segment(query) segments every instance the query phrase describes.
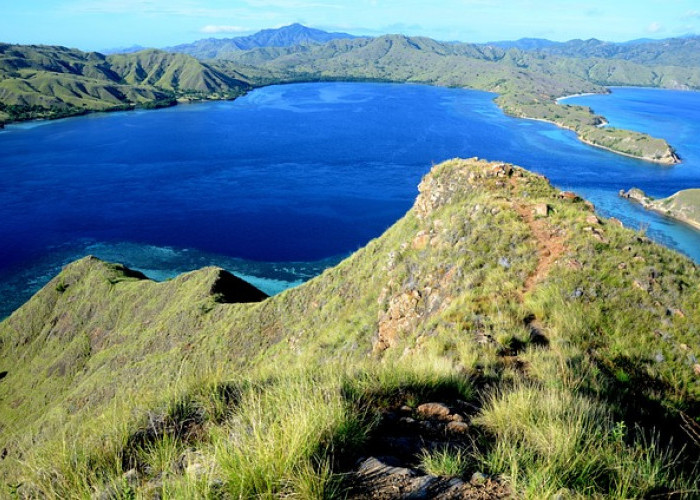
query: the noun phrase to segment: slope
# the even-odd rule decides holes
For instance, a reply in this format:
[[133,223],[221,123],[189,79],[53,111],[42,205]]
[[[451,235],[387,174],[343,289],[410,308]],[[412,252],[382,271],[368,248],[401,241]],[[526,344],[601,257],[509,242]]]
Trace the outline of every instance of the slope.
[[337,39],[352,39],[356,37],[347,33],[331,33],[321,30],[304,26],[298,23],[274,29],[268,29],[262,30],[252,35],[229,38],[212,38],[200,40],[187,44],[183,44],[163,49],[170,52],[187,54],[200,59],[213,59],[226,58],[233,53],[260,47],[283,47],[306,44],[323,43]]
[[91,111],[103,111],[172,105],[178,97],[232,98],[241,94],[249,88],[248,84],[232,76],[225,75],[191,57],[150,50],[132,54],[107,57],[98,53],[85,53],[75,49],[49,46],[27,46],[0,44],[0,122],[38,118],[54,118],[79,114]]
[[[592,207],[570,193],[558,193],[545,179],[511,165],[474,160],[453,160],[434,167],[422,182],[414,207],[382,236],[307,284],[257,303],[229,303],[262,299],[250,288],[242,297],[232,298],[242,284],[226,277],[227,287],[217,286],[224,273],[212,267],[157,284],[125,269],[89,258],[73,263],[0,326],[0,418],[5,446],[0,469],[7,488],[28,496],[151,495],[183,497],[300,495],[313,498],[350,491],[358,499],[379,492],[377,469],[410,491],[446,492],[453,487],[477,493],[480,488],[504,488],[530,498],[567,488],[574,494],[620,498],[694,490],[688,471],[698,457],[697,422],[700,415],[700,367],[697,363],[700,307],[697,267],[687,259],[592,213]],[[478,471],[477,483],[443,481],[444,457],[459,465],[451,474],[468,479]],[[391,455],[397,470],[378,465],[371,457]]]
[[322,79],[367,80],[414,82],[481,89],[499,93],[497,102],[505,112],[515,116],[545,120],[575,131],[585,142],[650,161],[674,165],[679,160],[672,148],[665,141],[635,132],[598,126],[606,121],[586,107],[557,105],[556,98],[582,92],[607,92],[603,85],[641,85],[677,88],[700,88],[700,67],[646,66],[625,60],[575,59],[496,47],[454,43],[441,43],[427,38],[387,35],[372,39],[339,40],[320,46],[257,49],[228,56],[229,64],[221,63],[224,68],[237,68],[258,85],[282,81],[305,81]]

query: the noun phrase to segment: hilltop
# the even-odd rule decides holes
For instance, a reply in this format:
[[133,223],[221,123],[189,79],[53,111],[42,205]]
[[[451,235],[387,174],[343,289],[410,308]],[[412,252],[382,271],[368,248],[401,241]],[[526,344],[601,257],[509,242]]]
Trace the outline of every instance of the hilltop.
[[348,494],[352,499],[406,494],[466,498],[561,495],[621,498],[698,493],[693,470],[700,446],[700,365],[697,360],[700,317],[700,276],[694,263],[611,220],[596,217],[592,206],[573,193],[556,191],[545,178],[505,163],[457,159],[435,166],[422,182],[413,208],[384,234],[335,267],[303,285],[269,298],[222,270],[208,267],[159,284],[123,267],[87,257],[70,265],[0,326],[0,430],[4,444],[0,472],[6,491],[20,496],[205,497],[296,496],[318,498]]
[[199,59],[224,59],[232,53],[263,47],[284,47],[309,44],[322,44],[337,39],[352,39],[357,37],[347,33],[329,32],[304,26],[298,23],[274,29],[268,29],[262,30],[252,35],[229,38],[210,38],[166,48],[164,50],[171,52],[188,54]]

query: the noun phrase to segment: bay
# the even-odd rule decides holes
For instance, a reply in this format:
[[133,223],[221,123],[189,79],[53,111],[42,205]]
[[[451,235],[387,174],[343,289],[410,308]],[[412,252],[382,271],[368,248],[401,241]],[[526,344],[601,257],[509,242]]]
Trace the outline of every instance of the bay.
[[[608,118],[640,131],[648,118],[664,117],[668,138],[685,160],[680,166],[666,167],[628,158],[582,144],[569,132],[545,123],[507,117],[492,103],[493,93],[415,85],[353,83],[310,83],[260,88],[233,102],[213,102],[156,110],[93,115],[50,122],[35,122],[8,126],[0,135],[0,318],[8,314],[57,273],[62,265],[86,254],[121,262],[159,280],[205,265],[219,265],[245,277],[270,294],[309,279],[380,234],[410,208],[417,193],[417,184],[432,165],[453,157],[478,157],[511,162],[548,176],[557,187],[573,190],[594,202],[601,215],[618,217],[629,227],[645,229],[649,236],[700,261],[700,235],[694,230],[644,210],[617,197],[618,190],[636,186],[655,196],[666,196],[677,190],[700,186],[700,165],[697,152],[700,95],[636,89],[635,99],[655,103],[623,115],[612,109]],[[682,114],[672,101],[685,98]],[[619,98],[617,91],[601,100]]]

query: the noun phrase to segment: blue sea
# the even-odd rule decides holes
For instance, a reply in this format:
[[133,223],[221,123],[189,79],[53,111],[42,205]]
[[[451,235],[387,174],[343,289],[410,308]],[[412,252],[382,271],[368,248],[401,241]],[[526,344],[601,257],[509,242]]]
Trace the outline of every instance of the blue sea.
[[557,187],[573,190],[592,201],[602,215],[619,217],[628,227],[645,229],[649,236],[700,261],[700,233],[685,226],[646,211],[616,196],[619,190],[638,186],[654,196],[667,196],[680,189],[700,186],[700,93],[615,88],[611,95],[573,98],[564,102],[586,104],[608,117],[612,125],[644,131],[666,138],[685,161],[671,168],[633,159],[581,144],[572,133],[547,123],[506,117],[493,102],[493,93],[415,85],[355,83],[313,83],[265,87],[232,102],[208,102],[158,110],[97,114],[49,122],[41,121],[7,126],[0,135],[0,317],[7,316],[70,261],[88,254],[129,265],[159,280],[206,265],[219,265],[247,279],[272,294],[311,278],[379,235],[411,207],[421,178],[432,165],[453,157],[478,157],[511,162],[546,175]]

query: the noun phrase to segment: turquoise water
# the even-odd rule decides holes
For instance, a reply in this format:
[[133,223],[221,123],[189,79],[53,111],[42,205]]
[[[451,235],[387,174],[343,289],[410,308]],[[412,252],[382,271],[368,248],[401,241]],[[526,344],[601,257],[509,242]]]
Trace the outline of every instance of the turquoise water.
[[51,122],[37,122],[8,126],[0,138],[0,318],[18,306],[68,262],[87,254],[124,263],[160,280],[205,265],[219,265],[247,278],[270,294],[309,279],[380,234],[412,206],[420,179],[434,164],[450,158],[475,156],[512,162],[548,176],[557,187],[573,190],[593,201],[602,215],[614,215],[633,228],[645,227],[652,238],[682,251],[700,262],[700,234],[684,226],[647,212],[617,197],[617,191],[635,186],[660,197],[680,189],[700,186],[697,147],[700,94],[632,89],[629,100],[640,105],[631,113],[624,102],[608,113],[602,110],[603,101],[625,98],[620,90],[592,105],[615,122],[618,117],[635,130],[665,120],[664,136],[677,148],[685,163],[669,168],[628,158],[584,145],[572,133],[545,123],[505,117],[492,101],[493,93],[412,85],[353,83],[319,83],[265,87],[233,102],[213,102],[156,110],[93,115]]

